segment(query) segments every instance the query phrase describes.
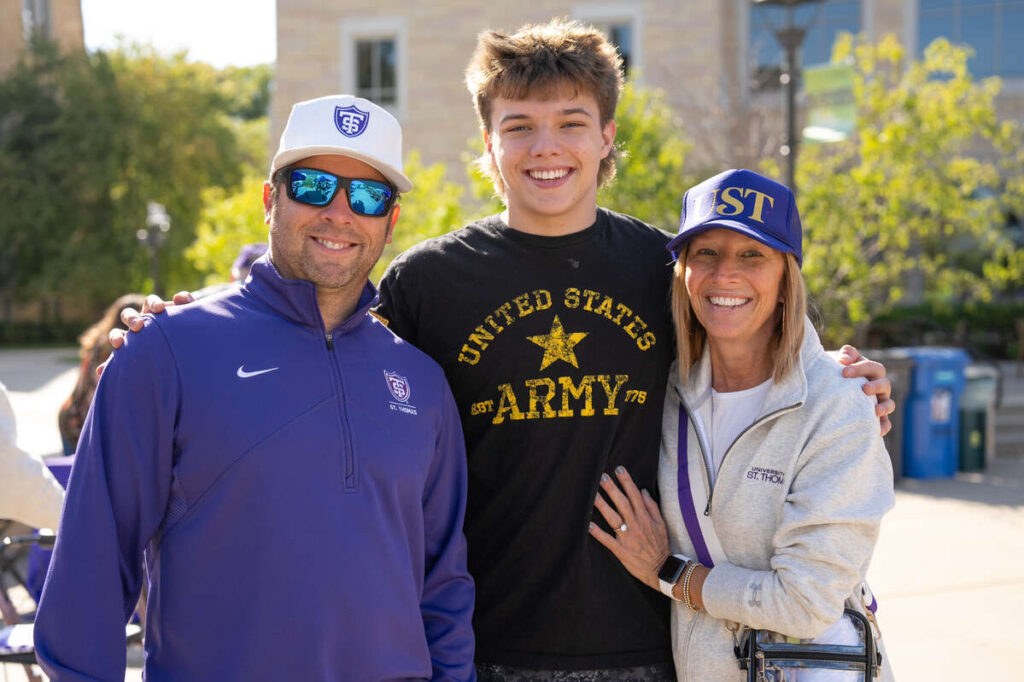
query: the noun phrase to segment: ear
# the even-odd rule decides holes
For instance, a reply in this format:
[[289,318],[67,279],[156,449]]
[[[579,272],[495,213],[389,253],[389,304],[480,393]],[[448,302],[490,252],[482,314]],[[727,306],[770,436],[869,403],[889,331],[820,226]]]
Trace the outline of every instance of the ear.
[[272,185],[270,181],[265,181],[263,185],[263,202],[265,213],[265,224],[269,224],[273,205],[273,200],[271,191],[272,189]]
[[602,135],[603,143],[601,157],[602,159],[606,158],[613,148],[615,137],[617,130],[615,120],[611,119],[602,127]]
[[392,243],[393,234],[401,209],[401,205],[396,203],[392,209],[389,218],[389,223],[386,238],[386,243]]
[[485,130],[483,133],[483,141],[484,139],[486,153],[490,155],[493,159],[494,154],[492,145],[493,141],[491,133]]

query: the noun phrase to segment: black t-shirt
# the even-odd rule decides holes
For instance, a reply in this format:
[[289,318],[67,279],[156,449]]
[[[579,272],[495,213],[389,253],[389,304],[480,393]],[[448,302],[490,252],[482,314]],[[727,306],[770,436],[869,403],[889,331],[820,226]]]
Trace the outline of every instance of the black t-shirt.
[[655,494],[662,404],[674,344],[666,303],[671,274],[666,234],[637,220],[600,209],[595,223],[583,231],[560,237],[541,237],[512,230],[495,215],[411,248],[392,263],[382,281],[380,313],[394,331],[433,357],[444,368],[461,413],[469,461],[469,493],[465,529],[469,550],[469,568],[477,587],[475,618],[478,662],[533,668],[578,670],[642,665],[670,661],[667,599],[631,577],[612,554],[587,534],[601,474],[624,464],[638,485]]

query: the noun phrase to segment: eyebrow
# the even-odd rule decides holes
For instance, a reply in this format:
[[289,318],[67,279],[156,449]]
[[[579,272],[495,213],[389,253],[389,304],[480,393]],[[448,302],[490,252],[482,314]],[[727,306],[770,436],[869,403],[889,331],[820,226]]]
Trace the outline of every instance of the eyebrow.
[[[593,118],[590,112],[586,109],[582,107],[574,107],[559,111],[557,115],[566,116],[581,114],[586,116],[589,118]],[[499,126],[510,120],[522,120],[532,118],[526,114],[518,113],[506,114],[499,122]]]

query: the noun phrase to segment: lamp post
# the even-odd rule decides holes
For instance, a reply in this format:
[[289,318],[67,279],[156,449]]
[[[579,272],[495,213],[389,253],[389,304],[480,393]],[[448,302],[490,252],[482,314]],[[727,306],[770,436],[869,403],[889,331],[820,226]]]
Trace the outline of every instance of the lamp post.
[[159,249],[166,239],[171,225],[170,218],[163,204],[150,201],[147,205],[146,227],[138,230],[136,234],[137,238],[149,250],[151,276],[153,281],[154,293],[163,298],[162,286],[160,282],[159,263]]
[[796,193],[795,173],[797,152],[799,138],[796,128],[796,96],[799,85],[800,69],[799,53],[808,29],[813,23],[815,17],[804,26],[797,26],[793,18],[796,6],[811,4],[819,4],[823,0],[753,0],[754,5],[778,6],[786,8],[786,24],[781,27],[772,26],[773,35],[786,52],[779,81],[786,87],[786,133],[784,143],[780,149],[781,155],[786,158],[786,181],[791,190]]

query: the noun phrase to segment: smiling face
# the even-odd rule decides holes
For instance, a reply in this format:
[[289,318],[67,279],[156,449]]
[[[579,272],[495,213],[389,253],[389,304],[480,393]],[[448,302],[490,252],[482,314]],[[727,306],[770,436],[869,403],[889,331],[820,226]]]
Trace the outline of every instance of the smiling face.
[[751,357],[760,357],[767,351],[773,332],[777,328],[779,304],[782,300],[782,284],[786,258],[782,253],[730,229],[716,228],[695,236],[688,244],[685,259],[685,284],[691,308],[705,330],[710,344],[725,344],[750,350]]
[[492,157],[505,185],[509,225],[517,230],[549,236],[572,233],[588,227],[596,219],[596,199],[600,161],[611,152],[615,131],[614,120],[601,125],[598,106],[593,96],[582,92],[576,95],[566,86],[545,99],[513,100],[498,98],[492,101],[490,133],[485,134],[486,149]]
[[[325,297],[339,297],[345,301],[357,301],[371,270],[379,259],[386,243],[390,242],[393,227],[398,215],[397,204],[386,217],[361,216],[351,210],[345,190],[340,188],[329,205],[322,207],[306,205],[290,199],[282,186],[275,193],[268,182],[264,186],[265,221],[270,225],[270,248],[271,260],[283,278],[308,280],[314,284],[322,307]],[[325,171],[348,178],[359,178],[387,181],[380,172],[362,161],[338,155],[319,155],[300,160],[296,165]]]

